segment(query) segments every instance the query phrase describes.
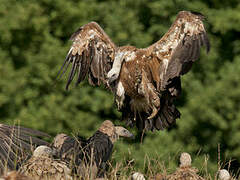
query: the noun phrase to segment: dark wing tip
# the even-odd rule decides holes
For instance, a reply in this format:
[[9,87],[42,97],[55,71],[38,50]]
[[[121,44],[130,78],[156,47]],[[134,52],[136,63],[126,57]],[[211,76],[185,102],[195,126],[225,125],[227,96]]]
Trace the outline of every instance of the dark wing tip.
[[207,39],[206,42],[206,50],[208,54],[209,52],[211,47],[208,37],[205,39]]
[[68,90],[69,86],[73,79],[75,75],[77,66],[76,57],[77,56],[73,56],[73,58],[71,59],[73,59],[71,71],[70,71],[66,86],[66,90]]
[[210,49],[211,48],[209,39],[206,32],[204,34],[204,44],[206,48],[206,52],[209,53]]
[[209,53],[211,47],[209,41],[208,41],[206,45],[206,52]]
[[33,129],[20,126],[13,126],[14,130],[18,132],[18,131],[22,132],[26,134],[29,134],[31,137],[31,135],[45,137],[51,137],[50,135],[44,132],[37,130]]

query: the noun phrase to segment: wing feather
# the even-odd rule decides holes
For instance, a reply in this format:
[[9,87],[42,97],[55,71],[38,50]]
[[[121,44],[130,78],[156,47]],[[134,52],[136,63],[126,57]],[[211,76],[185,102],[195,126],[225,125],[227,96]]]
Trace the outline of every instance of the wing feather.
[[66,89],[68,89],[76,74],[77,74],[77,79],[76,84],[78,84],[85,79],[88,74],[89,83],[93,85],[99,85],[106,82],[105,80],[107,73],[111,68],[113,61],[116,47],[114,44],[100,26],[96,22],[92,22],[85,25],[80,28],[72,35],[70,39],[73,43],[61,68],[57,76],[57,79],[60,79],[65,72],[71,62],[72,66],[67,80]]
[[201,46],[199,46],[199,41],[198,40],[194,40],[194,49],[192,53],[192,59],[190,60],[194,61],[194,59],[198,59],[200,54],[200,50]]
[[0,172],[4,172],[5,168],[12,170],[16,166],[16,162],[20,160],[22,158],[21,156],[25,154],[30,152],[32,148],[32,145],[47,145],[48,143],[41,139],[34,136],[39,136],[41,137],[46,136],[50,136],[45,133],[35,130],[27,128],[16,126],[11,126],[3,124],[0,124]]
[[146,49],[156,55],[160,60],[167,60],[168,65],[163,68],[165,72],[163,77],[161,86],[161,90],[166,89],[173,79],[178,76],[183,75],[189,71],[191,67],[193,62],[199,58],[200,54],[200,48],[205,45],[207,53],[210,49],[210,45],[203,23],[204,16],[202,14],[193,12],[181,11],[167,33],[157,42],[148,48]]

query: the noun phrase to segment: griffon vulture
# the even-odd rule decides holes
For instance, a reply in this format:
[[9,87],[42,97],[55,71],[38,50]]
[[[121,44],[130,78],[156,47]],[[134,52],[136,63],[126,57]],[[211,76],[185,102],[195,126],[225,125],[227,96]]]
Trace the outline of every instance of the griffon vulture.
[[3,172],[9,170],[13,170],[15,169],[17,164],[21,161],[21,159],[26,157],[31,151],[34,146],[45,144],[49,144],[37,137],[43,137],[50,136],[45,133],[35,130],[18,126],[11,126],[3,124],[0,124],[0,174],[5,173]]
[[33,153],[32,157],[25,163],[20,167],[20,172],[26,175],[27,176],[31,177],[35,180],[46,180],[50,179],[61,180],[70,180],[74,179],[71,176],[71,171],[68,167],[67,163],[64,162],[60,160],[54,159],[55,151],[49,147],[44,145],[41,145],[36,148]]
[[101,124],[98,130],[94,134],[94,135],[87,139],[70,137],[64,134],[60,134],[56,136],[53,142],[52,147],[56,149],[60,154],[60,158],[74,165],[78,175],[86,178],[86,175],[92,176],[90,178],[94,178],[97,176],[101,176],[104,174],[106,163],[109,160],[112,153],[114,143],[120,136],[125,137],[133,137],[133,135],[126,129],[120,126],[115,126],[111,121],[107,120]]
[[180,113],[177,109],[173,102],[181,93],[181,81],[180,76],[185,74],[190,70],[192,65],[199,57],[201,47],[206,46],[207,53],[211,47],[203,24],[204,16],[195,12],[181,11],[166,34],[158,41],[152,45],[146,48],[139,49],[133,46],[125,46],[119,47],[115,45],[101,27],[95,22],[91,22],[79,28],[71,37],[73,43],[59,72],[58,76],[60,79],[70,65],[68,64],[72,64],[71,70],[68,77],[66,88],[67,89],[75,76],[77,76],[76,84],[82,82],[88,75],[88,80],[91,85],[98,86],[102,83],[113,92],[118,109],[122,114],[122,119],[126,121],[128,125],[135,125],[141,130],[161,130],[170,126],[175,123],[176,119],[180,117]]

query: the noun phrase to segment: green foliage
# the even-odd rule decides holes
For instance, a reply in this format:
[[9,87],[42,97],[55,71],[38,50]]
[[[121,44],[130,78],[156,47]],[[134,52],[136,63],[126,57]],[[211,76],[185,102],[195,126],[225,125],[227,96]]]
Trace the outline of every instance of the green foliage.
[[[240,38],[240,4],[238,0],[224,1],[216,0],[212,1],[206,0],[194,1],[186,0],[154,1],[142,0],[138,1],[132,0],[92,0],[86,1],[66,0],[41,0],[37,1],[29,0],[0,0],[0,118],[2,123],[12,124],[20,121],[21,125],[48,132],[53,135],[60,132],[65,132],[69,134],[77,132],[82,135],[88,137],[96,130],[101,122],[106,119],[119,120],[120,116],[113,103],[113,96],[103,88],[92,88],[86,81],[78,87],[71,87],[71,91],[65,91],[64,87],[65,79],[55,83],[55,78],[60,67],[70,46],[69,37],[78,27],[91,21],[97,21],[116,44],[121,45],[130,44],[139,47],[145,47],[157,40],[166,32],[175,18],[178,11],[183,10],[199,11],[207,17],[206,25],[212,48],[208,56],[203,50],[200,60],[195,63],[191,72],[182,78],[183,96],[177,101],[182,115],[175,127],[168,131],[149,133],[144,137],[142,143],[138,142],[121,141],[117,143],[113,156],[116,160],[124,158],[128,160],[134,159],[136,169],[144,169],[144,158],[147,154],[150,158],[158,157],[167,162],[169,157],[177,157],[180,152],[187,151],[196,156],[193,164],[198,167],[205,161],[204,157],[199,155],[206,154],[209,158],[209,168],[212,173],[217,169],[217,146],[221,144],[221,160],[228,160],[232,158],[240,162],[240,148],[239,143],[240,133]],[[168,166],[175,167],[176,163]]]

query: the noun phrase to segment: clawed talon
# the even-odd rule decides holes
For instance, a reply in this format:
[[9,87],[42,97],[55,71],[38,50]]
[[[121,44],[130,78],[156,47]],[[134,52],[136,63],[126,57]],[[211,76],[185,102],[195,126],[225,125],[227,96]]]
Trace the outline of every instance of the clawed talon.
[[156,107],[154,107],[152,113],[147,119],[151,119],[155,117],[157,115],[158,111]]

